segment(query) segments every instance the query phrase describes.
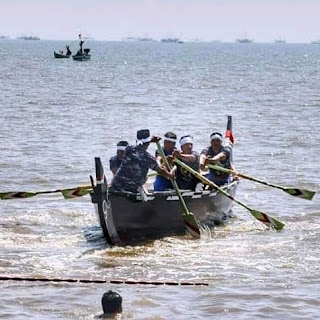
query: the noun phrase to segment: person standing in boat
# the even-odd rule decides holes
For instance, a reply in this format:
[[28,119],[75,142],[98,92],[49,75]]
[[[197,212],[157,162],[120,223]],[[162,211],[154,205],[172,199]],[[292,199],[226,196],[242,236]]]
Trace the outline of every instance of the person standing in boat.
[[109,164],[110,162],[110,169],[112,172],[114,176],[121,164],[126,147],[129,145],[127,141],[121,141],[117,143],[117,155],[116,155],[110,159]]
[[[177,137],[173,132],[167,132],[164,137],[164,143],[162,148],[164,153],[166,157],[171,156],[174,151],[177,148],[175,148]],[[173,189],[173,187],[171,181],[167,179],[160,175],[157,175],[154,184],[154,190],[157,191],[164,191],[169,189]],[[162,162],[161,156],[158,151],[157,149],[155,155],[157,161],[160,167],[163,163]]]
[[[227,169],[234,169],[230,159],[231,159],[231,154],[229,149],[222,146],[223,137],[221,133],[215,132],[210,135],[211,142],[210,146],[202,150],[200,157],[200,169],[205,171],[205,167],[209,164],[217,165],[223,167]],[[212,181],[216,184],[220,186],[228,183],[232,181],[232,175],[211,169],[209,174],[208,174],[207,178]]]
[[[186,135],[181,137],[180,141],[181,151],[177,150],[173,152],[173,156],[179,159],[198,172],[199,172],[199,161],[200,157],[199,153],[193,150],[193,137],[190,135]],[[195,190],[196,186],[200,181],[193,175],[180,166],[176,166],[176,180],[178,185],[180,189],[187,190]]]
[[114,176],[111,186],[110,191],[128,191],[136,193],[140,191],[143,185],[146,181],[147,175],[149,169],[156,171],[168,179],[172,179],[174,175],[173,173],[166,170],[163,166],[159,166],[156,160],[147,150],[150,144],[161,140],[161,138],[156,136],[151,137],[149,130],[145,129],[137,131],[137,142],[136,146],[128,146],[125,151],[120,168],[118,170]]

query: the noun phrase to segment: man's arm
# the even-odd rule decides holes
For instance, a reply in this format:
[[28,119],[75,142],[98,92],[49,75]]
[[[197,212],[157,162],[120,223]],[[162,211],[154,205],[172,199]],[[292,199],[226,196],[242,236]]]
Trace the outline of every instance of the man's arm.
[[170,172],[163,167],[161,166],[159,166],[157,170],[156,170],[159,174],[163,176],[169,180],[173,179],[174,178],[174,174],[175,170],[174,173],[172,169]]
[[180,151],[176,150],[173,153],[173,157],[175,157],[183,161],[184,162],[193,162],[197,160],[197,156],[194,154],[182,154]]
[[227,160],[227,154],[224,152],[220,152],[220,153],[213,157],[207,157],[206,162],[206,164],[213,163],[213,164],[217,164],[219,162]]
[[206,163],[207,156],[205,154],[201,154],[200,157],[200,170],[205,171]]

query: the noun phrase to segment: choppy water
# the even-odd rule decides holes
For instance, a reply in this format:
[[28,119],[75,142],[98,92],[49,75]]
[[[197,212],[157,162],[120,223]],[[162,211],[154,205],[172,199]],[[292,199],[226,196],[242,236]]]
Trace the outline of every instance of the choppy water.
[[[0,191],[45,190],[87,184],[89,175],[94,173],[94,156],[101,156],[107,166],[107,159],[114,154],[116,142],[122,138],[134,143],[136,129],[148,127],[157,135],[171,129],[180,135],[191,133],[195,138],[195,149],[199,150],[206,145],[211,131],[225,131],[226,115],[233,115],[236,144],[234,154],[236,167],[252,175],[285,185],[294,185],[319,191],[320,71],[320,47],[313,45],[271,44],[187,44],[92,42],[92,60],[84,63],[53,59],[53,50],[61,49],[65,43],[50,41],[0,41]],[[107,248],[102,238],[89,197],[66,202],[60,195],[42,196],[23,200],[0,201],[0,274],[57,277],[160,279],[208,281],[210,287],[163,287],[86,284],[61,284],[0,282],[0,319],[91,319],[101,312],[100,301],[103,292],[110,288],[118,291],[124,298],[123,319],[319,319],[320,235],[320,202],[317,194],[312,202],[293,198],[281,191],[242,181],[237,197],[257,208],[280,217],[286,224],[286,228],[278,233],[264,228],[240,207],[234,206],[234,212],[238,218],[198,241],[182,238],[168,238],[138,247]]]

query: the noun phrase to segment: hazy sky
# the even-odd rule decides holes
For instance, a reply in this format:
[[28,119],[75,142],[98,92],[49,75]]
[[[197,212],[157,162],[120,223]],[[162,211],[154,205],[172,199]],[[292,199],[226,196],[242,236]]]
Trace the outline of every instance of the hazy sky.
[[147,35],[157,38],[175,36],[185,39],[199,38],[205,40],[223,40],[232,41],[245,33],[251,38],[257,41],[272,41],[276,38],[281,37],[293,42],[307,42],[311,40],[320,39],[320,0],[49,0],[0,0],[0,34],[15,36],[27,33],[34,33],[45,39],[75,39],[79,32],[87,33],[99,40],[111,40],[120,39],[127,36],[140,36]]

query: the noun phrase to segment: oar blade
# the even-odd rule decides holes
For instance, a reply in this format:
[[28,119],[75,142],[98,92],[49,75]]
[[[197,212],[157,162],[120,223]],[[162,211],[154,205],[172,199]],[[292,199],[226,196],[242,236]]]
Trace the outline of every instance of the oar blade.
[[188,231],[194,239],[200,239],[201,236],[199,228],[194,216],[193,213],[189,212],[188,214],[183,214],[183,218],[187,229]]
[[18,199],[23,199],[35,196],[37,195],[37,192],[3,192],[5,193],[0,193],[0,198],[1,200]]
[[308,200],[312,200],[316,192],[308,190],[304,190],[296,188],[285,188],[282,190],[291,195],[299,198]]
[[66,200],[71,199],[77,198],[86,195],[92,191],[92,188],[84,187],[76,187],[78,188],[67,189],[61,190],[61,192],[63,196]]
[[264,224],[269,227],[271,227],[278,231],[280,231],[285,225],[284,223],[277,219],[268,215],[267,214],[254,209],[253,208],[250,212],[255,218]]

